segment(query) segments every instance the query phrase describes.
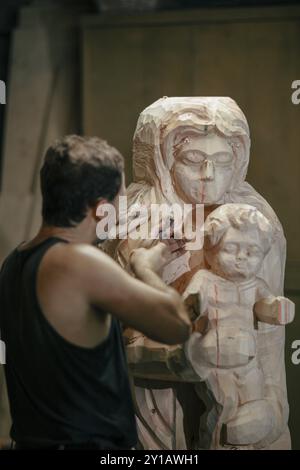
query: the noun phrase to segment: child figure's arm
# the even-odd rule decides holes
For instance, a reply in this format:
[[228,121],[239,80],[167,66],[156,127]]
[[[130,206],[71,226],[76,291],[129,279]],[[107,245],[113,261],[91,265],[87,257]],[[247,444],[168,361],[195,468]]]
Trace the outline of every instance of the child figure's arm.
[[292,301],[287,298],[280,296],[273,296],[264,282],[260,280],[258,288],[258,299],[254,306],[254,312],[258,320],[265,323],[276,325],[284,325],[292,322],[294,318],[295,312],[295,305]]
[[194,332],[198,332],[203,334],[207,328],[208,320],[206,313],[207,313],[207,299],[205,293],[205,281],[202,270],[195,274],[183,295],[186,308],[189,314],[190,319],[192,322],[192,327]]

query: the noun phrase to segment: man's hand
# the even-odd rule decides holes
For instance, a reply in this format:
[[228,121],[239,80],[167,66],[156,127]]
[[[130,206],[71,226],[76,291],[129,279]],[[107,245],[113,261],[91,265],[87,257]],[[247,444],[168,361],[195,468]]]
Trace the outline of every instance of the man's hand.
[[130,256],[130,265],[133,271],[136,273],[136,270],[144,269],[145,270],[150,270],[158,274],[162,271],[163,267],[171,261],[174,257],[171,251],[167,245],[160,242],[155,246],[148,249],[144,248],[140,248],[133,250]]
[[157,273],[161,271],[164,266],[177,256],[173,253],[172,253],[169,247],[162,243],[161,243],[149,249],[141,248],[134,250],[131,255],[130,260],[131,268],[137,277],[148,285],[164,292],[168,293],[174,304],[176,313],[183,322],[191,327],[191,325],[187,310],[181,297],[174,289],[168,286],[158,277]]

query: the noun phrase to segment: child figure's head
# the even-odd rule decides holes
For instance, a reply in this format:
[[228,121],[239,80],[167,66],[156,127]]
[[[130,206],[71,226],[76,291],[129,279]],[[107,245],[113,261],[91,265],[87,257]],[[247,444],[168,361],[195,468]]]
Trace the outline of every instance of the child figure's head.
[[271,246],[273,238],[273,230],[271,225],[267,218],[254,207],[246,204],[224,204],[212,212],[206,219],[204,229],[205,233],[204,244],[204,248],[205,258],[212,271],[225,278],[234,281],[240,281],[248,279],[254,276],[259,272],[265,256],[269,250]]

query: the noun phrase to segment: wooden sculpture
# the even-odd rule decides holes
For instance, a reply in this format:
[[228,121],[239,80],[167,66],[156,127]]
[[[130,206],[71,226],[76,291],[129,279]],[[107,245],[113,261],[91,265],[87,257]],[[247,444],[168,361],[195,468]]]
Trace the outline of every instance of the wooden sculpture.
[[274,426],[273,410],[268,401],[264,396],[264,375],[257,356],[257,328],[258,322],[274,325],[285,325],[293,320],[295,306],[291,301],[283,297],[273,295],[265,282],[257,276],[265,257],[272,245],[273,232],[271,224],[255,207],[244,204],[225,204],[212,212],[205,221],[205,234],[204,255],[209,269],[200,269],[194,276],[185,292],[185,296],[199,294],[200,318],[207,317],[206,330],[201,334],[195,332],[185,346],[186,353],[198,376],[204,379],[213,396],[209,411],[205,416],[206,440],[210,437],[215,449],[226,445],[263,447]]
[[[282,296],[283,288],[286,244],[281,224],[269,204],[245,180],[250,156],[250,140],[247,120],[235,101],[226,97],[208,97],[172,98],[164,97],[146,108],[139,117],[133,141],[133,168],[134,182],[130,185],[127,193],[129,207],[138,202],[149,209],[152,204],[203,204],[205,218],[216,208],[226,203],[249,204],[259,210],[270,223],[273,233],[273,240],[269,251],[265,256],[257,275],[274,297]],[[187,357],[183,348],[170,349],[163,345],[154,344],[134,331],[127,334],[129,344],[127,349],[130,366],[135,376],[137,419],[141,444],[147,449],[219,448],[223,442],[220,432],[216,443],[214,432],[205,418],[209,413],[214,397],[195,364],[200,356],[197,342],[189,344]],[[284,326],[259,321],[269,316],[270,308],[265,304],[256,307],[257,321],[257,336],[256,359],[264,378],[263,401],[268,403],[268,414],[273,426],[267,424],[266,436],[261,444],[262,448],[290,448],[289,432],[287,427],[288,413],[284,357]],[[165,268],[162,278],[181,293],[187,292],[194,275],[202,269],[207,268],[202,249],[192,251],[187,244],[187,250]],[[125,269],[129,269],[129,260],[132,250],[156,241],[131,239],[129,233],[129,238],[120,241],[114,253],[115,257]],[[253,449],[253,439],[244,447]],[[201,229],[199,222],[196,230]],[[188,356],[192,359],[192,368]]]

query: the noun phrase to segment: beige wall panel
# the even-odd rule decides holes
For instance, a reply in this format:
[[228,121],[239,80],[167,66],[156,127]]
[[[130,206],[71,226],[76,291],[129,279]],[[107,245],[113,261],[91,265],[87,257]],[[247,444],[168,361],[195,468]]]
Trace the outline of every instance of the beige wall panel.
[[190,34],[188,30],[179,28],[175,36],[166,34],[165,30],[159,27],[152,27],[144,31],[139,28],[109,29],[86,31],[84,35],[84,83],[83,114],[84,132],[90,135],[94,134],[103,137],[121,150],[126,158],[126,172],[129,180],[131,176],[131,140],[136,124],[137,116],[146,105],[167,93],[171,95],[176,93],[179,86],[183,93],[188,93],[192,84],[192,64],[190,59],[187,67],[180,67],[177,59],[178,55],[190,56]]
[[4,160],[2,193],[11,191],[22,195],[31,190],[32,176],[36,163],[37,153],[39,149],[39,139],[48,102],[48,97],[51,86],[52,72],[49,57],[49,48],[47,44],[47,37],[43,29],[38,30],[23,30],[15,31],[11,57],[9,85],[9,93],[6,112],[6,127],[3,156]]

